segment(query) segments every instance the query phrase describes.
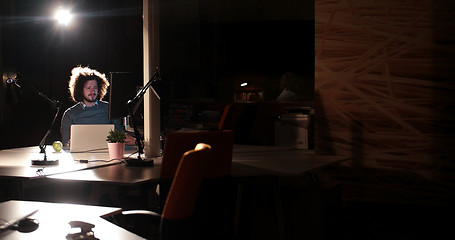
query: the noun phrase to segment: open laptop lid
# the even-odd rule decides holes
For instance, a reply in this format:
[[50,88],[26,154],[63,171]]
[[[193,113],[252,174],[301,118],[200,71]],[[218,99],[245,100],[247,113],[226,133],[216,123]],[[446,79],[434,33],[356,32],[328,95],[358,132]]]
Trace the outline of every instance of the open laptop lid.
[[106,138],[110,130],[114,130],[114,124],[71,124],[70,147],[70,152],[84,152],[89,151],[106,150],[107,152],[107,147]]

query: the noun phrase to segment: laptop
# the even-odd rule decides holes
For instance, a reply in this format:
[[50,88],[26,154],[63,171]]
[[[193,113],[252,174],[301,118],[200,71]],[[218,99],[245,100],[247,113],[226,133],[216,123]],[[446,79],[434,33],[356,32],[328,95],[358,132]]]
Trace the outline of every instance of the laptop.
[[103,150],[107,151],[107,145],[106,138],[110,130],[114,130],[114,124],[71,124],[70,147],[70,152],[79,152],[96,151]]
[[33,207],[24,206],[24,205],[17,201],[11,200],[12,201],[3,202],[0,206],[0,231],[3,230],[7,229],[19,222],[19,221],[29,217],[36,213],[38,210],[37,208]]

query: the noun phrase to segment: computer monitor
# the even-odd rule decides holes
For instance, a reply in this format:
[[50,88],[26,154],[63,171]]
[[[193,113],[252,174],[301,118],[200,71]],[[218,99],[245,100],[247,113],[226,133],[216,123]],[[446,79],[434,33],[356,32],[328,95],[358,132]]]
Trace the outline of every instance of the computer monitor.
[[[109,102],[109,119],[122,119],[128,116],[128,111],[127,102],[135,97],[138,91],[142,86],[142,78],[137,74],[129,72],[110,72],[110,79]],[[142,100],[134,109],[136,118],[143,115],[137,112],[139,111],[140,113],[143,107]]]

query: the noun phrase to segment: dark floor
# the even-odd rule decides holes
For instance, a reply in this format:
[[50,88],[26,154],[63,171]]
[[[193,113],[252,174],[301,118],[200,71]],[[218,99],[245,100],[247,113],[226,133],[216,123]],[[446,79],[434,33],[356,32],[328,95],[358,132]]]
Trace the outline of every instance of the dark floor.
[[406,239],[443,239],[447,236],[453,236],[452,228],[454,223],[453,217],[455,212],[453,208],[438,206],[419,206],[405,205],[386,203],[345,203],[342,212],[340,224],[339,228],[334,231],[338,234],[333,234],[333,236],[338,236],[338,239],[364,239],[383,240]]
[[[346,191],[340,184],[300,184],[281,182],[278,186],[275,178],[253,179],[255,180],[240,182],[241,189],[234,189],[238,197],[235,202],[241,204],[236,207],[235,235],[234,240],[273,240],[277,239],[296,240],[304,239],[317,240],[335,239],[362,240],[435,239],[447,239],[447,236],[453,236],[452,228],[455,224],[455,207],[449,207],[445,204],[421,204],[400,204],[392,202],[353,201],[342,198]],[[68,202],[68,198],[73,200],[78,198],[67,194],[62,194],[64,189],[71,189],[72,193],[85,197],[81,202],[86,201],[94,192],[93,187],[74,185],[65,182],[61,187],[45,185],[45,188],[32,188],[25,197],[32,200],[47,200],[42,198],[47,195],[54,201]],[[280,229],[279,213],[282,213],[283,224]],[[281,212],[277,206],[277,200],[281,201]],[[278,189],[280,193],[280,199],[276,194]],[[134,206],[142,206],[138,201]]]
[[339,186],[331,186],[321,189],[281,189],[284,222],[283,233],[280,238],[280,234],[275,202],[272,191],[265,185],[260,186],[256,185],[246,190],[250,195],[243,198],[248,199],[241,212],[245,214],[236,239],[259,239],[264,240],[269,239],[328,239],[375,240],[422,239],[446,239],[446,236],[453,236],[452,228],[455,223],[455,207],[432,205],[418,205],[378,202],[355,202],[342,200]]

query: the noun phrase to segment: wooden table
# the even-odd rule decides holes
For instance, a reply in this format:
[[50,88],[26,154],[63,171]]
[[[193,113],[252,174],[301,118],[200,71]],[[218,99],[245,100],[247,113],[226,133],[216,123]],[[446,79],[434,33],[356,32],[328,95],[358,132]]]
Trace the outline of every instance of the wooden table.
[[[34,166],[30,163],[32,159],[43,159],[44,155],[39,153],[39,148],[35,146],[33,147],[29,147],[9,149],[0,151],[0,178],[8,178],[27,179],[40,178],[51,175],[77,171],[118,164],[121,161],[109,161],[109,156],[107,150],[103,151],[82,153],[71,153],[63,151],[59,152],[55,152],[51,146],[47,146],[46,149],[48,159],[58,159],[60,164],[53,166]],[[81,163],[80,160],[87,160],[89,163]]]
[[250,176],[297,176],[315,170],[333,163],[339,162],[347,159],[346,157],[329,155],[317,155],[311,150],[304,150],[285,147],[263,146],[241,145],[235,145],[233,153],[232,175],[235,177]]
[[[317,155],[312,151],[279,147],[265,146],[235,145],[233,150],[232,169],[232,176],[237,177],[260,176],[296,176],[328,165],[337,162],[347,159],[341,156]],[[154,158],[154,166],[149,168],[139,167],[128,167],[124,165],[113,165],[101,168],[88,169],[91,171],[78,171],[67,173],[51,175],[47,178],[67,180],[94,182],[100,182],[124,185],[133,185],[159,181],[162,157]]]
[[154,183],[157,184],[160,178],[161,162],[161,157],[157,158],[154,158],[154,165],[150,167],[130,167],[123,164],[117,164],[103,167],[88,169],[87,170],[64,173],[47,176],[47,179],[74,181],[81,181],[95,183],[112,184],[116,185],[135,186],[142,184]]
[[[250,185],[257,181],[259,185],[263,185],[266,180],[273,192],[273,197],[275,204],[275,210],[278,221],[277,224],[279,239],[285,239],[285,224],[281,188],[281,180],[290,177],[298,177],[306,175],[304,179],[312,179],[316,183],[318,180],[316,170],[334,163],[349,159],[342,156],[316,155],[314,151],[294,149],[283,147],[259,146],[254,146],[238,145],[234,147],[233,157],[232,172],[233,177],[238,181],[238,198],[242,199],[243,192],[248,190],[243,189],[244,182]],[[240,205],[250,201],[244,199],[237,202],[236,212],[240,212],[241,207]],[[244,217],[241,213],[235,217],[237,222]]]
[[[132,185],[158,181],[161,167],[161,156],[154,159],[155,164],[151,167],[128,167],[117,161],[108,162],[109,157],[107,150],[103,152],[76,153],[62,152],[56,153],[51,146],[47,146],[48,158],[53,159],[59,159],[61,163],[57,166],[31,166],[31,160],[41,156],[38,147],[29,147],[4,150],[0,151],[0,178],[21,178],[25,179],[46,178],[95,182]],[[233,177],[270,175],[279,176],[295,176],[337,162],[347,159],[341,156],[317,155],[313,151],[293,149],[290,148],[267,146],[235,145],[233,150],[232,169],[232,173]],[[88,163],[80,163],[80,160],[88,160]]]
[[[28,147],[0,150],[0,189],[4,190],[7,199],[24,199],[24,189],[44,184],[49,176],[66,173],[77,172],[82,170],[93,169],[114,165],[118,165],[121,161],[109,161],[109,155],[107,149],[102,151],[81,153],[70,153],[65,151],[55,152],[51,146],[46,146],[46,151],[48,159],[58,159],[60,164],[53,166],[33,166],[30,161],[37,159],[44,159],[44,154],[40,154],[38,146]],[[81,159],[87,161],[87,163],[81,163]]]
[[[234,179],[240,182],[245,178],[249,179],[264,176],[273,178],[275,190],[278,195],[280,191],[279,186],[280,177],[290,177],[299,176],[305,174],[310,174],[314,171],[330,164],[345,160],[347,158],[339,156],[317,155],[313,151],[294,149],[283,147],[241,145],[234,145],[233,151],[232,168],[231,172]],[[128,167],[124,165],[114,165],[86,170],[59,174],[49,176],[46,178],[58,181],[77,181],[97,183],[117,185],[136,186],[148,184],[157,184],[159,180],[162,158],[154,158],[154,167],[146,168]]]
[[[47,146],[48,158],[52,159],[57,158],[61,163],[57,166],[31,166],[30,160],[40,156],[38,147],[30,147],[4,150],[0,151],[0,178],[30,180],[37,179],[78,181],[131,186],[149,183],[157,183],[160,177],[161,157],[154,158],[154,167],[128,167],[118,161],[106,161],[109,159],[108,152],[70,153],[64,151],[57,153],[53,151],[52,146]],[[233,150],[232,169],[232,177],[264,176],[297,176],[333,163],[345,160],[345,157],[337,156],[316,155],[313,151],[267,146],[235,145]],[[80,160],[88,160],[88,163],[80,163]]]
[[[69,221],[84,221],[95,225],[96,226],[92,229],[96,238],[100,239],[139,240],[144,238],[142,238],[101,218],[118,212],[122,209],[116,208],[84,205],[57,203],[52,203],[29,201],[16,201],[13,200],[1,203],[0,206],[6,207],[15,211],[27,211],[35,209],[39,211],[29,217],[39,220],[39,227],[35,231],[28,233],[24,233],[14,230],[6,230],[0,231],[0,240],[41,239],[57,240],[66,239],[66,235],[69,233],[79,232],[79,229],[70,229]],[[7,219],[6,213],[0,213],[0,218]]]
[[[35,148],[17,149],[5,150],[0,152],[0,178],[24,178],[31,182],[51,181],[56,182],[69,181],[73,182],[107,184],[115,186],[145,186],[158,183],[160,175],[161,163],[161,158],[154,158],[154,167],[128,167],[123,164],[110,163],[104,162],[80,163],[76,160],[108,160],[108,153],[53,153],[50,157],[59,157],[61,164],[56,167],[47,167],[43,168],[30,166],[30,154],[36,154],[39,149]],[[293,149],[281,147],[240,145],[235,145],[233,151],[232,168],[231,175],[241,183],[243,178],[268,177],[272,177],[278,215],[280,219],[278,226],[281,233],[283,228],[281,195],[280,191],[280,178],[298,176],[309,173],[330,164],[345,160],[345,157],[335,156],[316,155],[313,151]],[[37,174],[38,169],[41,173]]]

